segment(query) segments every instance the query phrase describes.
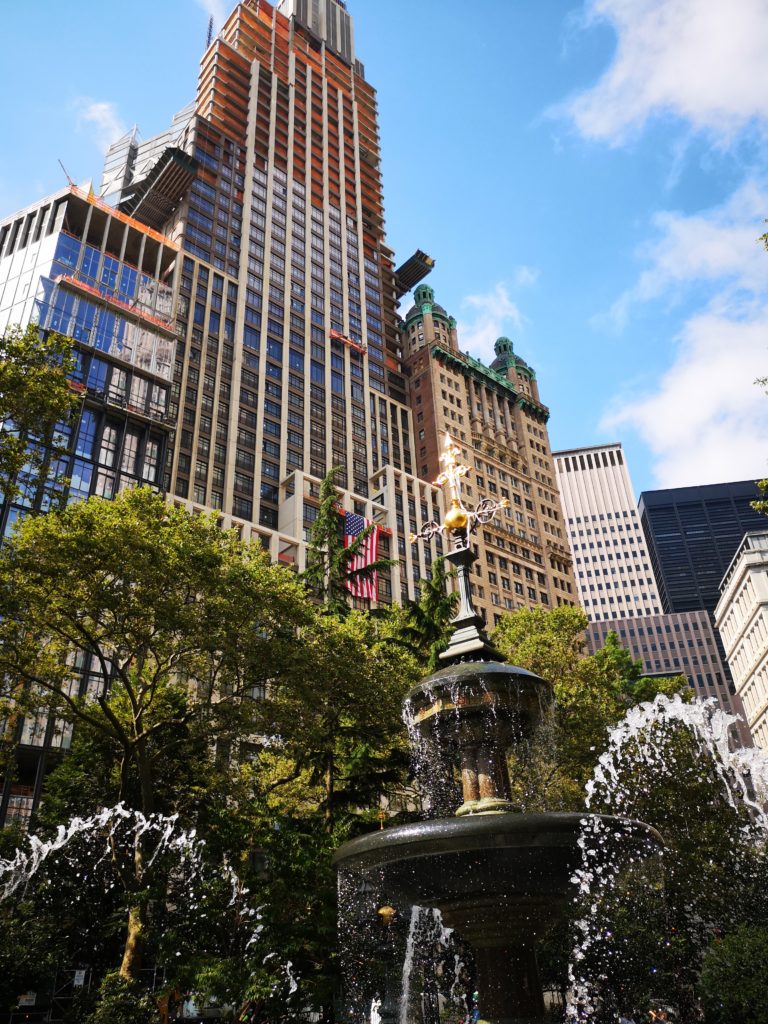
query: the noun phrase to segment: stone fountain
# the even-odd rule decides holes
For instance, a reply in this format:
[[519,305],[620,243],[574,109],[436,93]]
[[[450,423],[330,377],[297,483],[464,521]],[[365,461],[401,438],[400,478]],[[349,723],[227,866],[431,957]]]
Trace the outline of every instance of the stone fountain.
[[[482,619],[473,609],[469,573],[475,557],[470,545],[471,530],[490,520],[509,503],[484,500],[471,509],[462,502],[460,480],[469,470],[459,462],[459,449],[447,435],[438,484],[449,486],[451,506],[443,524],[429,523],[419,534],[422,539],[441,531],[453,541],[446,558],[457,570],[460,602],[449,647],[440,657],[446,665],[410,691],[404,712],[419,745],[442,767],[427,793],[434,808],[445,804],[453,791],[452,815],[378,831],[345,843],[333,858],[337,871],[381,885],[410,904],[440,910],[443,922],[473,949],[481,1017],[496,1024],[519,1024],[544,1020],[545,1009],[536,956],[536,943],[558,918],[571,893],[570,879],[579,861],[578,841],[585,815],[568,813],[527,814],[512,804],[507,756],[512,747],[532,735],[553,695],[550,683],[528,671],[504,663],[484,632]],[[657,833],[640,822],[600,815],[604,834],[616,836],[626,846],[649,849],[662,842]]]

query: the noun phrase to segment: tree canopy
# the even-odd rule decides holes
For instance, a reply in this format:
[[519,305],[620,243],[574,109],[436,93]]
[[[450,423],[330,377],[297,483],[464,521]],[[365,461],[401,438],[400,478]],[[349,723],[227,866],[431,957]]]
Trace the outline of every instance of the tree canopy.
[[[184,875],[168,856],[155,857],[152,835],[105,831],[113,854],[85,876],[74,862],[90,862],[89,850],[75,842],[59,866],[50,861],[20,903],[0,907],[9,932],[24,914],[35,916],[26,959],[0,943],[0,965],[8,965],[10,978],[29,978],[59,957],[68,962],[85,959],[104,975],[119,962],[125,982],[134,983],[145,963],[162,962],[177,987],[261,1003],[280,1000],[279,967],[290,960],[303,979],[303,995],[329,1008],[335,986],[335,882],[329,859],[335,844],[376,822],[382,794],[407,776],[408,758],[401,715],[402,696],[420,675],[418,661],[406,647],[392,643],[396,619],[347,609],[341,616],[312,601],[302,580],[210,517],[192,514],[145,488],[122,492],[113,502],[93,498],[45,516],[29,517],[0,553],[0,670],[8,713],[46,713],[74,726],[71,752],[48,778],[35,826],[45,836],[72,817],[123,802],[130,811],[177,816],[177,828],[193,829],[206,840],[199,853],[208,870],[185,895],[178,888]],[[227,862],[264,898],[260,925],[276,956],[261,967],[232,929],[231,895],[215,871]],[[131,988],[107,980],[103,999],[127,999]],[[190,929],[194,906],[209,923]],[[87,913],[78,893],[93,901]]]
[[[56,333],[41,333],[36,325],[32,324],[25,328],[13,325],[7,327],[0,338],[0,488],[7,498],[25,487],[32,488],[38,481],[46,459],[58,450],[64,451],[66,438],[57,434],[57,424],[64,424],[77,407],[80,397],[70,384],[67,377],[74,365],[71,342]],[[23,471],[24,480],[18,480]]]
[[[297,659],[296,632],[312,620],[302,587],[288,570],[270,564],[259,547],[241,542],[232,531],[220,531],[214,517],[198,516],[168,504],[148,488],[125,491],[111,502],[95,498],[24,522],[16,536],[0,550],[0,670],[15,709],[45,710],[82,728],[111,753],[112,796],[145,815],[176,813],[189,795],[174,767],[188,757],[206,762],[210,745],[230,742],[261,727],[262,704],[253,699],[290,672]],[[142,898],[151,868],[140,841],[115,851],[115,861],[123,889],[136,897],[130,908],[122,972],[132,978],[141,967],[146,911]]]
[[619,721],[631,707],[660,693],[689,692],[687,680],[681,676],[662,679],[643,677],[641,662],[635,662],[614,633],[608,635],[604,647],[592,655],[585,655],[587,618],[581,608],[564,605],[551,609],[524,609],[504,616],[492,634],[492,641],[511,663],[534,672],[551,682],[555,698],[554,710],[538,735],[513,767],[512,776],[520,798],[527,809],[578,809],[583,805],[584,787],[606,742],[608,729]]

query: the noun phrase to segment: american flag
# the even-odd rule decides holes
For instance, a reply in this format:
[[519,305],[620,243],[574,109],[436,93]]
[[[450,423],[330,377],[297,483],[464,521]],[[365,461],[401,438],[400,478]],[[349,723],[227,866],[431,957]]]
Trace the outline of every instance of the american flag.
[[[378,558],[378,529],[375,525],[370,533],[364,538],[358,552],[350,561],[348,568],[352,571],[365,568],[376,562]],[[374,572],[365,577],[361,576],[350,577],[347,582],[347,586],[353,596],[370,600],[378,601],[378,574]],[[349,547],[362,532],[369,526],[373,525],[362,516],[354,513],[344,512],[344,547]]]

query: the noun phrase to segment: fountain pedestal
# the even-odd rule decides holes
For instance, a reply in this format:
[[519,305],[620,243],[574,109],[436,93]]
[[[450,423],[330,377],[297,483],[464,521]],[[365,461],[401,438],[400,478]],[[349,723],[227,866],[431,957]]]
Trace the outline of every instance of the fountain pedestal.
[[522,1024],[543,1019],[545,1010],[535,951],[531,946],[506,946],[474,947],[478,992],[482,995],[480,1004],[484,1018],[497,1024]]

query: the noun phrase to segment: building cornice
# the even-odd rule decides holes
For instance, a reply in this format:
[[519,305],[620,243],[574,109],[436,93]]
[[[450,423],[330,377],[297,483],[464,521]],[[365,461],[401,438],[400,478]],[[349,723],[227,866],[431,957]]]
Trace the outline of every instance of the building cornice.
[[512,382],[494,370],[467,354],[451,352],[436,344],[431,347],[431,353],[434,358],[466,376],[471,377],[508,399],[513,399],[515,403],[545,423],[549,418],[549,411],[530,397],[519,393]]

